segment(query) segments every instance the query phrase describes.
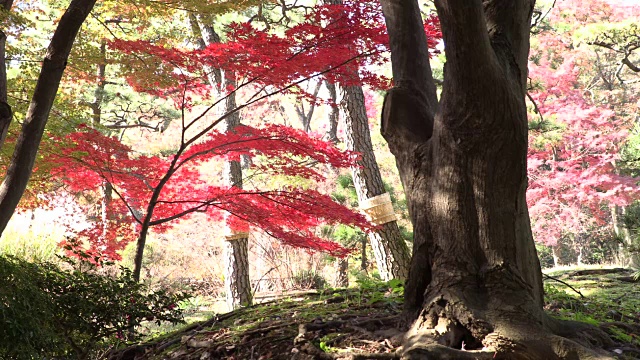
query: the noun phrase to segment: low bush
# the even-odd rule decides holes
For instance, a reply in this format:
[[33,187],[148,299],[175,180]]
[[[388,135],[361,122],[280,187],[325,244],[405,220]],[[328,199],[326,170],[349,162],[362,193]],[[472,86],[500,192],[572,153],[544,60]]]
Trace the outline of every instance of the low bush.
[[293,288],[298,289],[322,289],[326,287],[328,283],[324,277],[318,273],[312,270],[301,270],[295,274],[291,280]]
[[170,322],[175,323],[183,321],[181,311],[177,304],[190,296],[183,293],[173,293],[165,289],[153,289],[149,286],[135,281],[130,270],[120,267],[118,276],[106,276],[99,273],[99,266],[110,265],[79,251],[76,258],[63,257],[62,265],[45,262],[31,263],[12,256],[0,256],[0,335],[0,359],[27,359],[48,357],[85,359],[95,357],[99,350],[104,350],[115,343],[134,340],[141,335],[135,329],[142,321]]

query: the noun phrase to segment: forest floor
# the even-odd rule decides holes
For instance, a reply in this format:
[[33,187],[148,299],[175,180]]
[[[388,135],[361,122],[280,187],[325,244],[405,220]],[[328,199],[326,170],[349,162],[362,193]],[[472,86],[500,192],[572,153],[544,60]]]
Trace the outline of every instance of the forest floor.
[[[382,283],[360,282],[357,287],[345,289],[328,289],[304,293],[213,316],[206,320],[190,324],[169,333],[158,335],[144,343],[131,346],[112,354],[111,359],[131,360],[136,359],[253,359],[398,359],[403,337],[401,315],[403,289],[399,282]],[[630,271],[622,269],[596,269],[582,270],[569,269],[550,273],[545,278],[546,310],[555,317],[590,323],[607,331],[617,344],[608,351],[621,359],[640,359],[640,283],[635,281]]]

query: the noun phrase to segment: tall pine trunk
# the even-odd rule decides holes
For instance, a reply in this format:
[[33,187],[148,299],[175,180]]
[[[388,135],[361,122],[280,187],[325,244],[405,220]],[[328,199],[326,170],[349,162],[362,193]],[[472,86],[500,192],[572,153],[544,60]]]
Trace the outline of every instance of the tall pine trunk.
[[224,266],[225,272],[224,285],[227,305],[230,311],[243,306],[248,306],[252,304],[252,295],[249,277],[248,248],[248,238],[241,238],[239,239],[225,241],[223,256],[224,256]]
[[[598,329],[584,325],[560,322],[547,317],[543,311],[543,292],[540,267],[532,237],[525,196],[527,185],[527,115],[525,103],[530,21],[534,0],[435,0],[442,28],[446,57],[443,91],[439,102],[431,72],[423,25],[417,0],[381,0],[390,38],[394,86],[386,95],[382,117],[382,132],[396,158],[414,226],[414,248],[409,277],[405,289],[405,304],[408,316],[415,321],[406,337],[405,356],[411,359],[492,359],[573,359],[602,358],[586,347],[599,341],[611,345],[611,340]],[[583,342],[583,337],[573,335],[588,331],[594,343]],[[478,354],[456,349],[479,349]],[[582,345],[566,338],[570,336],[581,341]]]
[[[248,237],[235,238],[227,240],[224,248],[225,270],[225,287],[227,304],[230,309],[235,309],[241,306],[247,306],[252,304],[252,297],[249,274],[248,247]],[[225,185],[235,187],[242,188],[242,169],[240,160],[225,161],[223,174]],[[225,122],[225,132],[233,132],[236,126],[240,126],[240,114],[236,111],[228,117]],[[228,72],[224,72],[225,88],[229,89],[236,87],[235,74]],[[235,92],[228,95],[226,102],[226,111],[229,112],[236,109],[236,99]]]
[[[373,149],[365,103],[364,94],[361,86],[352,85],[343,87],[344,96],[342,103],[345,109],[345,123],[346,145],[348,150],[360,153],[361,157],[356,167],[351,168],[352,177],[359,203],[361,207],[367,200],[378,197],[386,193],[380,172]],[[410,260],[410,253],[397,224],[394,216],[379,222],[379,229],[368,234],[380,276],[383,280],[398,279],[407,279]],[[327,83],[330,94],[334,100],[337,98],[336,85]],[[323,0],[327,4],[341,5],[344,0]],[[351,76],[357,79],[359,75],[355,71]],[[335,131],[331,122],[331,132]],[[334,121],[334,112],[330,120]],[[335,125],[337,129],[337,118]]]
[[[252,305],[252,295],[250,283],[248,253],[248,237],[229,236],[225,242],[223,255],[224,259],[225,278],[224,282],[227,306],[232,310],[242,306]],[[220,38],[211,25],[206,23],[202,19],[198,19],[191,13],[190,20],[194,33],[197,37],[200,49],[212,44],[220,42]],[[214,88],[233,89],[237,86],[234,72],[222,72],[218,69],[207,67],[204,69],[208,76],[208,81]],[[239,160],[225,161],[223,172],[223,181],[225,185],[242,188],[243,179],[242,174],[242,164]],[[231,92],[226,98],[224,113],[232,112],[224,122],[224,131],[231,132],[241,123],[239,111],[233,111],[237,108],[235,92]],[[224,86],[220,86],[222,82],[224,80]]]
[[[346,86],[344,90],[344,97],[343,102],[346,114],[345,119],[345,129],[347,149],[362,154],[357,166],[351,169],[355,189],[358,197],[358,201],[362,204],[365,200],[384,194],[385,190],[378,165],[376,161],[371,138],[363,91],[360,86]],[[395,220],[381,224],[380,229],[370,233],[369,238],[380,275],[386,281],[394,278],[404,280],[408,275],[410,257],[409,250],[402,236],[396,221]]]

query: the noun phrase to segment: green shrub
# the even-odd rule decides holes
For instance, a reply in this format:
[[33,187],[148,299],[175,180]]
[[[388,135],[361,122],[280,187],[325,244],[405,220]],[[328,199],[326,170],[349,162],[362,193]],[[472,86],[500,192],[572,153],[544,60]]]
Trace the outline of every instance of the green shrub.
[[327,283],[326,279],[316,272],[312,270],[303,270],[298,272],[293,276],[292,280],[292,284],[294,288],[305,289],[322,289],[326,287]]
[[169,322],[176,323],[182,320],[181,309],[176,305],[190,296],[180,293],[174,294],[162,289],[152,289],[148,286],[135,281],[130,270],[121,267],[119,276],[110,277],[99,274],[98,269],[87,260],[93,260],[103,265],[98,258],[90,259],[88,254],[78,252],[80,259],[62,258],[71,268],[63,269],[58,265],[50,263],[30,263],[11,256],[0,257],[0,313],[0,358],[10,359],[56,357],[85,359],[98,349],[103,348],[110,343],[136,339],[140,335],[135,328],[143,321]]
[[39,286],[49,265],[40,266],[20,260],[12,256],[1,256],[0,261],[0,359],[31,359],[48,351],[57,352],[60,348],[60,340],[55,331],[52,321],[53,305],[48,296]]

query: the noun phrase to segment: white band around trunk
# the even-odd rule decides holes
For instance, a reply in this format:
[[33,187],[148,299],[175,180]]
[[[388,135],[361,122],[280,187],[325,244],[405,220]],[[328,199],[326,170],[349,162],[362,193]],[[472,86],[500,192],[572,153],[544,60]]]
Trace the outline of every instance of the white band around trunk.
[[368,217],[370,221],[376,225],[380,225],[397,220],[397,217],[394,211],[389,192],[364,200],[360,204],[360,208]]
[[229,230],[227,230],[227,234],[224,235],[224,239],[227,241],[232,241],[247,238],[249,237],[249,232],[229,232]]

